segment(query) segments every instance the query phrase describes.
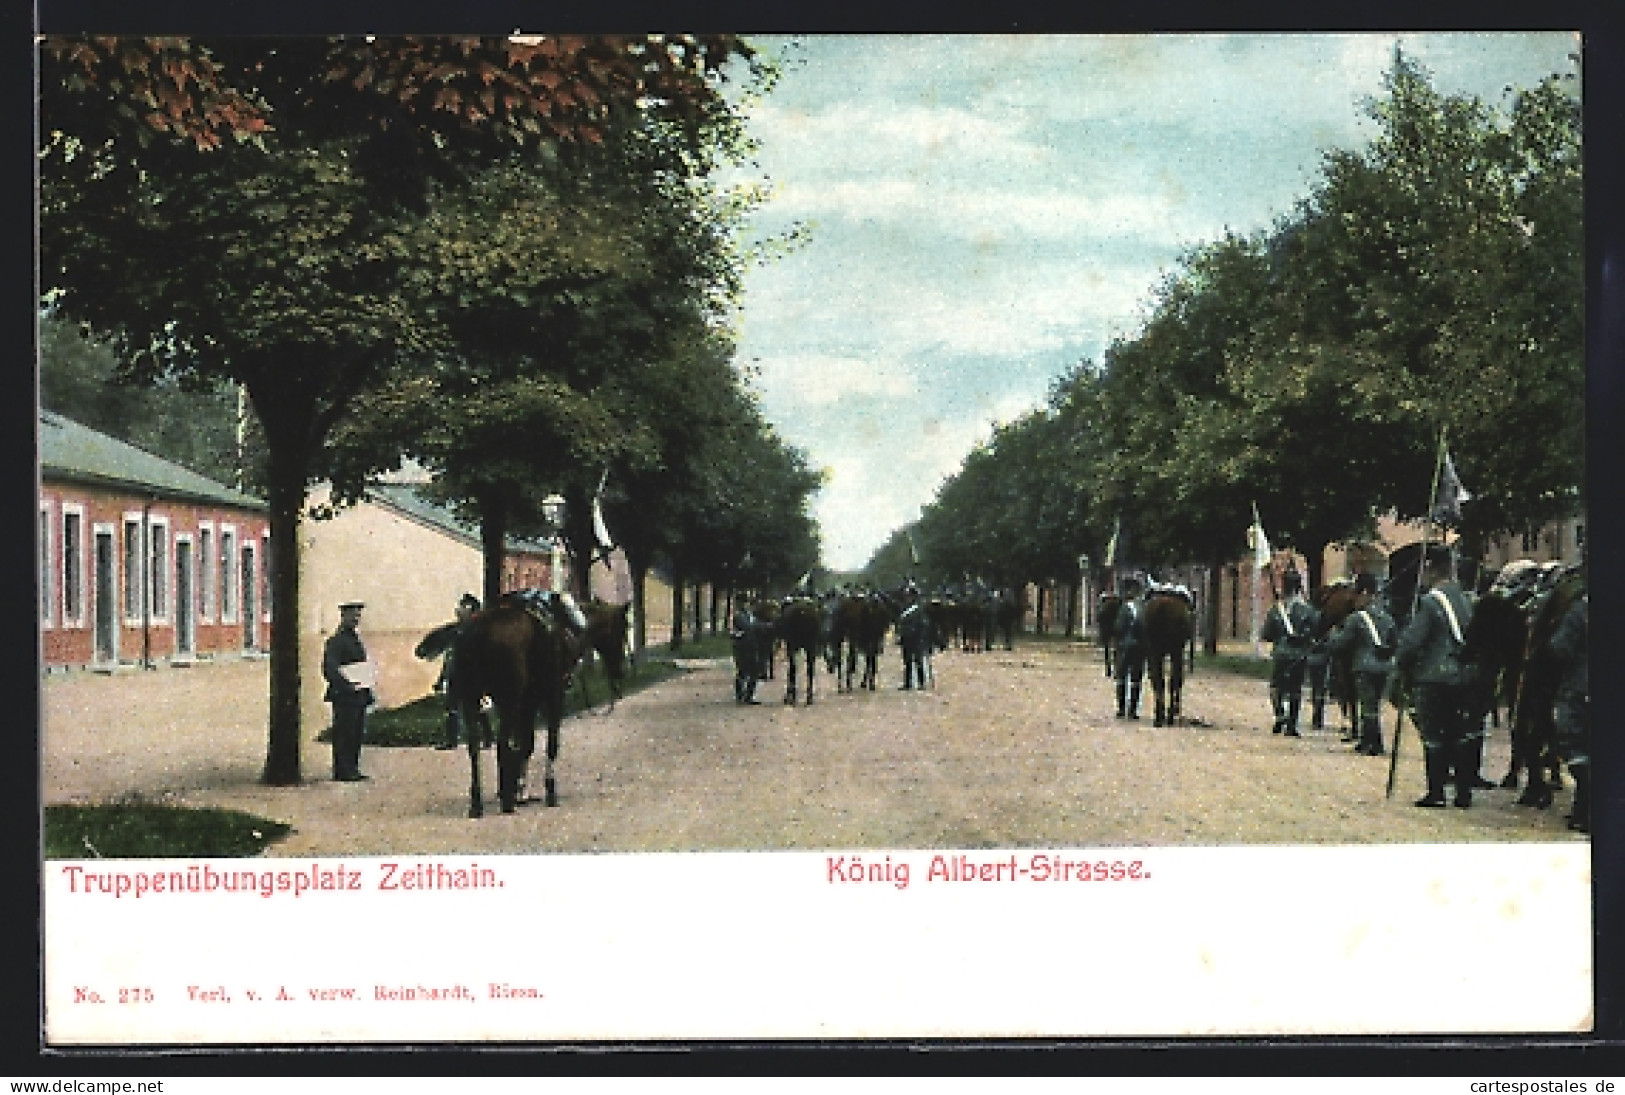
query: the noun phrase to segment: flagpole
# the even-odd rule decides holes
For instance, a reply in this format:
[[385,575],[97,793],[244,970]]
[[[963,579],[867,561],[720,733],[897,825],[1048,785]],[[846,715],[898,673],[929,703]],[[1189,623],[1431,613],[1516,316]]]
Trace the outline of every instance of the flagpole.
[[[1424,517],[1421,544],[1417,564],[1417,574],[1414,586],[1410,619],[1414,619],[1419,606],[1422,581],[1426,566],[1430,529],[1437,500],[1438,486],[1443,466],[1446,443],[1447,426],[1441,423],[1431,487],[1428,496],[1428,508]],[[1405,703],[1398,706],[1385,795],[1386,799],[1392,797],[1396,783],[1401,734],[1407,705],[1410,701],[1410,692],[1407,686],[1404,697]]]

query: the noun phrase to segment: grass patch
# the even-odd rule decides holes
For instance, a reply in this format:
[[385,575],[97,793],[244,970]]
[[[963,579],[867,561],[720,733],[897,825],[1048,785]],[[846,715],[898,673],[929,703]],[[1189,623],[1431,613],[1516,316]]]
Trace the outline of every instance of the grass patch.
[[249,857],[261,854],[267,846],[290,833],[290,825],[238,811],[218,808],[191,808],[144,804],[115,804],[111,805],[47,805],[44,811],[44,850],[46,859],[211,857]]
[[[365,744],[375,747],[423,747],[437,745],[442,739],[446,712],[444,698],[437,694],[430,694],[396,708],[373,711],[367,718]],[[707,639],[699,643],[685,643],[675,656],[662,647],[648,649],[644,663],[623,681],[622,696],[629,695],[682,673],[674,663],[673,658],[710,657],[703,649],[714,640]],[[575,682],[566,694],[565,716],[583,711],[582,694],[583,681],[596,709],[603,710],[611,693],[601,662],[577,671]],[[321,731],[317,741],[330,742],[330,727]],[[727,646],[726,636],[714,641]]]

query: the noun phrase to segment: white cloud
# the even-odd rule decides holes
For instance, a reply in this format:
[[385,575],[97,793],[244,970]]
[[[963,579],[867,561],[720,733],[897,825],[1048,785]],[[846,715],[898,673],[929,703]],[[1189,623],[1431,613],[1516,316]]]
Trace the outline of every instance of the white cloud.
[[775,402],[793,407],[826,407],[847,398],[907,399],[917,391],[917,381],[907,369],[892,361],[830,355],[804,355],[774,355],[758,359],[763,394]]

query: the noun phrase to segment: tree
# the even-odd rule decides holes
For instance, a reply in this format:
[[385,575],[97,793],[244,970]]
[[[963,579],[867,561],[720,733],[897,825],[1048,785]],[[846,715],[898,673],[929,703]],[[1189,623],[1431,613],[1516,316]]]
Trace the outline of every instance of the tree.
[[267,783],[299,781],[298,524],[306,490],[336,426],[401,364],[434,357],[449,345],[445,333],[409,307],[410,229],[434,197],[431,181],[453,185],[482,166],[535,159],[564,141],[596,142],[623,117],[653,111],[688,126],[725,108],[713,79],[730,56],[750,52],[732,37],[433,39],[47,39],[41,56],[41,278],[54,307],[110,336],[130,377],[150,382],[168,374],[242,383],[266,439],[271,533],[273,633]]

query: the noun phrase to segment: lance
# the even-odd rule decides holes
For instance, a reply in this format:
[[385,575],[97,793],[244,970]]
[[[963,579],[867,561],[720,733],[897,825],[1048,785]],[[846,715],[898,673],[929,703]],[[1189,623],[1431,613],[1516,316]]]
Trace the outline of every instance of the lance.
[[[1423,533],[1417,563],[1417,575],[1413,590],[1413,600],[1409,620],[1413,622],[1419,605],[1422,580],[1425,569],[1433,507],[1436,499],[1446,445],[1446,427],[1441,425],[1432,483],[1428,498],[1428,512],[1423,524]],[[1385,798],[1392,798],[1396,781],[1402,728],[1405,720],[1406,706],[1410,700],[1408,681],[1397,712],[1385,794]]]

